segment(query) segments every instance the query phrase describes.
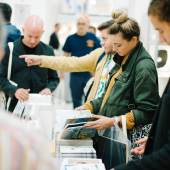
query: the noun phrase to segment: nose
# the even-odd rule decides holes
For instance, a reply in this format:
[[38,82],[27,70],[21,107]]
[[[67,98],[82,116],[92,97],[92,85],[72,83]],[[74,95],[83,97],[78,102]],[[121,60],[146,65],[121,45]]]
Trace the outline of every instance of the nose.
[[162,43],[166,43],[166,39],[163,35],[159,34],[159,41]]
[[113,45],[112,48],[113,51],[116,51],[117,50],[116,45]]
[[37,41],[33,38],[31,38],[30,43],[33,44]]

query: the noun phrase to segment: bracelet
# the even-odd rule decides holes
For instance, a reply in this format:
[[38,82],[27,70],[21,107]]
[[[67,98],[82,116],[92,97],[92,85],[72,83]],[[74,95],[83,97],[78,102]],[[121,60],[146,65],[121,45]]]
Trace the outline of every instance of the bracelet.
[[115,124],[118,124],[119,122],[119,117],[117,116],[114,117]]

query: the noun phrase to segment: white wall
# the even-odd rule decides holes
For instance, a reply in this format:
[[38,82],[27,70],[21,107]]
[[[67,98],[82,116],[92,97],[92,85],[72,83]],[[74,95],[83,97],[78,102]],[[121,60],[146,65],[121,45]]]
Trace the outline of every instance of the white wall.
[[[63,29],[61,33],[62,40],[60,41],[64,42],[64,37],[67,31],[69,31],[68,34],[70,34],[70,32],[74,31],[75,28],[73,27],[75,23],[76,18],[76,14],[63,14],[62,11],[62,7],[61,3],[65,0],[62,1],[58,0],[0,0],[2,2],[6,2],[12,5],[13,9],[13,15],[12,20],[17,26],[21,27],[22,23],[27,16],[31,14],[35,14],[40,16],[43,18],[45,25],[45,31],[43,36],[43,40],[48,43],[49,36],[50,34],[53,30],[53,25],[57,22],[59,22],[64,25],[66,24],[68,28],[63,27]],[[105,21],[109,19],[111,19],[111,9],[116,9],[120,8],[127,9],[130,16],[136,19],[139,23],[141,27],[141,38],[146,48],[153,52],[155,48],[156,40],[155,32],[152,30],[148,20],[147,13],[148,3],[149,5],[150,0],[145,0],[141,1],[137,0],[104,0],[106,1],[100,0],[91,0],[90,6],[88,7],[91,12],[93,11],[90,9],[99,9],[99,13],[96,15],[91,16],[91,23],[96,26]],[[103,14],[103,9],[107,10],[106,11],[106,15],[100,16],[100,11],[100,9],[101,10]],[[76,3],[81,2],[76,0],[71,0]],[[26,8],[21,9],[20,6],[24,7]]]

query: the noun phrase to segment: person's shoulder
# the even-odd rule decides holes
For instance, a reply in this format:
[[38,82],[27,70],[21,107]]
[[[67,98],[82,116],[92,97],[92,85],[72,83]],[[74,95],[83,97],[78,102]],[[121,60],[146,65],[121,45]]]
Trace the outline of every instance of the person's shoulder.
[[76,33],[72,34],[71,34],[67,36],[67,39],[75,39],[73,38],[77,37]]
[[50,36],[53,37],[51,36],[55,36],[55,32],[52,32]]
[[88,32],[87,32],[86,36],[90,37],[94,39],[98,38],[97,37],[94,33]]
[[15,49],[17,48],[18,49],[19,48],[20,49],[22,42],[21,36],[20,38],[19,38],[16,40],[12,42],[9,42],[7,43],[9,47],[9,43],[13,43],[13,47],[14,45]]
[[40,47],[49,51],[53,51],[53,48],[50,46],[41,41],[40,41],[39,45]]
[[143,52],[140,57],[137,61],[136,65],[139,71],[140,70],[147,70],[145,71],[150,70],[155,70],[156,72],[156,67],[154,61],[150,55],[148,54],[150,53],[144,52]]
[[7,35],[7,42],[13,42],[18,39],[21,35],[21,33],[19,29],[14,25],[10,24],[7,24],[5,28],[6,29],[8,34]]

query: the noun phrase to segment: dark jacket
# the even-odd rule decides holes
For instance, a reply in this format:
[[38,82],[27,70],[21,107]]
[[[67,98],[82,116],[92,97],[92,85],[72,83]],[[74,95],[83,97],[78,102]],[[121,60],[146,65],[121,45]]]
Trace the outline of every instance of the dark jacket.
[[[12,96],[13,98],[9,109],[11,112],[14,108],[17,102],[16,98],[14,96],[15,93],[18,88],[31,89],[30,93],[38,93],[45,88],[49,88],[52,92],[53,91],[55,90],[59,82],[59,79],[57,74],[56,71],[44,68],[41,68],[37,66],[27,67],[27,65],[24,60],[19,58],[20,55],[26,54],[23,43],[22,42],[22,38],[21,38],[14,42],[13,57],[12,67],[11,76],[11,80],[18,84],[18,86],[17,87],[11,84],[7,79],[7,71],[9,56],[9,49],[8,47],[6,51],[6,55],[4,58],[1,63],[0,70],[0,85],[2,89],[6,94],[8,96]],[[54,56],[53,49],[48,46],[42,42],[41,41],[35,49],[35,53],[33,54],[40,55],[45,55]]]
[[[152,121],[154,113],[157,108],[159,100],[158,87],[158,81],[156,68],[154,62],[148,53],[143,46],[140,41],[138,44],[129,56],[126,62],[122,67],[123,71],[117,78],[115,83],[111,90],[111,92],[105,104],[101,110],[100,109],[101,104],[103,99],[103,95],[102,97],[92,101],[91,102],[95,114],[98,114],[110,117],[117,116],[128,113],[132,110],[134,115],[136,125],[145,124],[149,123]],[[111,72],[111,79],[114,74],[120,67],[121,62],[120,58],[117,54],[114,58],[116,65]]]
[[151,129],[150,133],[146,147],[143,159],[129,162],[127,165],[122,165],[118,167],[115,168],[115,170],[165,170],[169,170],[170,168],[170,113],[169,109],[170,105],[170,80],[165,90],[158,108],[157,112],[153,121],[153,125]]
[[5,28],[7,32],[7,38],[6,42],[8,43],[9,42],[13,42],[18,39],[21,35],[21,32],[20,31],[16,26],[9,23],[10,24],[6,24],[5,27]]
[[55,32],[51,34],[50,38],[49,45],[53,47],[53,49],[58,49],[60,45],[58,37],[58,36]]

